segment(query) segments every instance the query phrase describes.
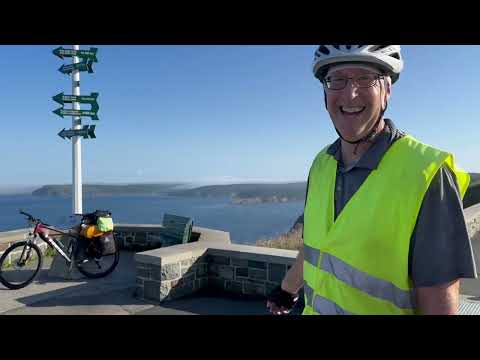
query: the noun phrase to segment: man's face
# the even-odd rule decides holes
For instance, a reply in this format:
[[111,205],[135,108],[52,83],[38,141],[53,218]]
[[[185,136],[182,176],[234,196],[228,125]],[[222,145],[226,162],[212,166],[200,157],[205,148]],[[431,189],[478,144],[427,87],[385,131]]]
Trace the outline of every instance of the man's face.
[[[374,86],[362,88],[352,80],[347,81],[346,87],[340,90],[336,90],[325,88],[327,103],[327,109],[334,124],[343,137],[350,141],[356,141],[367,135],[372,128],[381,112],[386,106],[391,90],[391,84],[388,77],[385,79],[380,79],[374,82]],[[372,74],[381,75],[379,71],[373,67],[352,65],[342,65],[331,68],[326,77],[334,82],[340,79],[345,79],[349,78],[360,79],[358,83],[364,83],[365,79],[372,78]]]

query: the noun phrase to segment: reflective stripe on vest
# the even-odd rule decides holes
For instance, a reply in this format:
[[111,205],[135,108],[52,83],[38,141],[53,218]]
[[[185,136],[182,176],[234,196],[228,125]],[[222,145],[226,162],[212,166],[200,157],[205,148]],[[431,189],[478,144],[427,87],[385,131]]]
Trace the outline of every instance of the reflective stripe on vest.
[[305,295],[306,299],[306,305],[313,308],[314,311],[320,314],[325,315],[354,315],[346,311],[339,306],[333,302],[317,294],[314,299],[312,298],[314,293],[313,289],[309,285],[305,283],[304,288]]
[[305,301],[306,305],[311,306],[312,306],[312,302],[313,292],[314,294],[313,288],[311,288],[306,282],[304,285]]
[[322,270],[331,274],[341,281],[374,297],[391,302],[398,307],[402,309],[410,309],[415,307],[414,292],[402,290],[397,287],[393,284],[384,280],[376,278],[349,265],[338,258],[329,254],[305,245],[304,248],[304,260],[312,265],[317,267],[320,255],[323,254],[321,262],[318,267]]

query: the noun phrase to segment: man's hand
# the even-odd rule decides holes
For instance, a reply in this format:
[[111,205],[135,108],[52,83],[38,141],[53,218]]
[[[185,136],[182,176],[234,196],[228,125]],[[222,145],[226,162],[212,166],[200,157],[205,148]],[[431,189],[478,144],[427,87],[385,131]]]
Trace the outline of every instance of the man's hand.
[[458,315],[459,297],[459,287],[460,281],[457,279],[451,282],[430,287],[420,287],[416,288],[416,300],[418,312],[421,315]]
[[291,294],[285,291],[279,285],[268,295],[267,302],[267,306],[272,314],[277,315],[285,315],[289,313],[292,309],[298,299],[298,295]]
[[267,302],[267,307],[273,315],[286,315],[292,310],[293,306],[298,299],[298,293],[303,286],[303,271],[304,251],[302,246],[297,255],[295,262],[285,276],[280,286],[274,289],[268,297]]
[[267,302],[267,307],[272,315],[287,315],[291,310],[285,309],[287,308],[277,306],[275,303],[268,301]]

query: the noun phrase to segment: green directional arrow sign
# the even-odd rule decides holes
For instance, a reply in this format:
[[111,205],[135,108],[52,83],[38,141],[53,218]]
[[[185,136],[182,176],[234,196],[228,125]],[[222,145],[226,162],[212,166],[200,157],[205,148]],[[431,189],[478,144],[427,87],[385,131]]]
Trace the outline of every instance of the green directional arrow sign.
[[99,108],[97,101],[98,96],[99,94],[95,92],[91,93],[90,95],[80,96],[70,95],[66,95],[64,95],[63,91],[62,93],[55,95],[52,99],[63,106],[66,103],[71,103],[75,102],[82,103],[91,104],[91,111],[97,112]]
[[95,125],[86,125],[81,129],[75,129],[77,130],[72,129],[66,130],[64,129],[57,134],[63,139],[68,138],[70,139],[75,136],[81,136],[85,139],[92,138],[96,138],[94,131],[95,129]]
[[93,64],[92,60],[85,60],[85,58],[82,62],[71,64],[66,65],[62,65],[58,70],[64,74],[69,74],[73,72],[75,70],[84,71],[88,71],[89,73],[93,73],[92,62]]
[[65,116],[83,116],[85,117],[90,116],[92,121],[93,120],[99,120],[98,116],[96,111],[84,110],[68,109],[64,109],[63,107],[55,110],[52,112],[63,118]]
[[96,56],[98,49],[93,47],[90,48],[90,50],[82,50],[66,49],[62,47],[59,47],[53,50],[53,54],[54,54],[62,59],[65,57],[70,57],[77,56],[84,59],[88,59],[93,61],[94,62],[98,62],[98,60]]

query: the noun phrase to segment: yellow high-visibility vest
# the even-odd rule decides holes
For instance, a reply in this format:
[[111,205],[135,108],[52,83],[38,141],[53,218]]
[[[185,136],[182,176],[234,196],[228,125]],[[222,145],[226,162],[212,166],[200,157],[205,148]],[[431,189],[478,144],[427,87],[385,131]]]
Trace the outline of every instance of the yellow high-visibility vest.
[[408,260],[410,241],[424,196],[433,178],[442,165],[446,164],[455,174],[462,200],[470,182],[470,175],[455,165],[453,155],[428,146],[407,135],[395,142],[384,155],[377,169],[373,170],[334,222],[334,195],[337,165],[335,158],[327,153],[326,148],[317,155],[310,170],[309,186],[304,216],[304,275],[305,305],[304,314],[416,314],[416,306],[412,282],[408,273]]

